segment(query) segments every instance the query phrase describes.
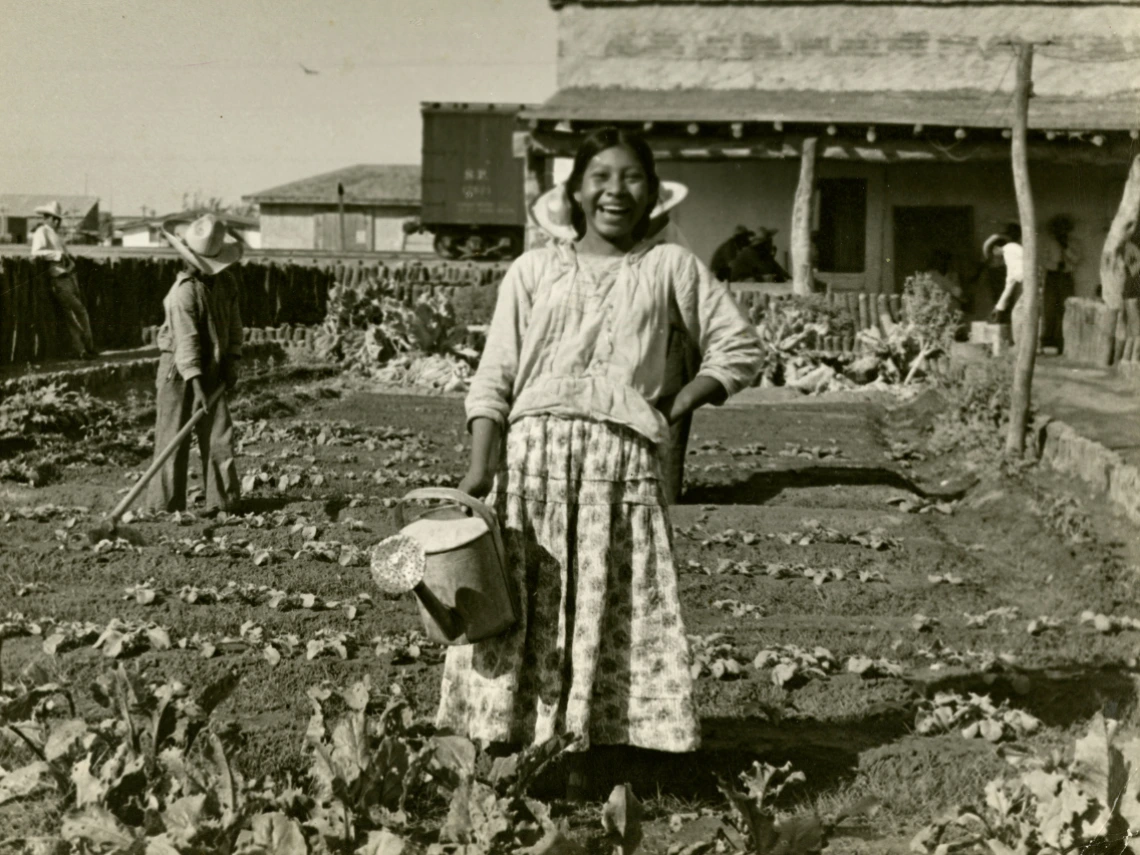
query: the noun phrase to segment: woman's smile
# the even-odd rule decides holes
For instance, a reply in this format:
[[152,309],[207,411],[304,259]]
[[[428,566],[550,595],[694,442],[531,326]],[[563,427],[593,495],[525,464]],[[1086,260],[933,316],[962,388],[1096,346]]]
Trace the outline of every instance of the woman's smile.
[[641,222],[650,204],[650,181],[635,154],[627,146],[619,145],[606,149],[595,156],[586,169],[580,190],[576,191],[575,198],[581,206],[587,223],[587,230],[611,243],[620,244],[631,242],[633,233]]

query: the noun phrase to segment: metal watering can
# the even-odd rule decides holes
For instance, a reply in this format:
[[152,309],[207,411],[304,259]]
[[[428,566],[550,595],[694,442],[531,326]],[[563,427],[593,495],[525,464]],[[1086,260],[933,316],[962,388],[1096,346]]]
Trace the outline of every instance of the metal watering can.
[[[445,488],[424,488],[410,491],[395,508],[402,538],[414,540],[423,553],[422,580],[415,574],[408,579],[417,598],[426,635],[433,640],[450,645],[468,644],[501,634],[519,619],[514,587],[507,575],[505,553],[497,517],[491,508],[461,491]],[[405,504],[418,499],[441,499],[452,503],[427,510],[411,523],[405,523]],[[373,562],[373,573],[379,585],[381,572]]]

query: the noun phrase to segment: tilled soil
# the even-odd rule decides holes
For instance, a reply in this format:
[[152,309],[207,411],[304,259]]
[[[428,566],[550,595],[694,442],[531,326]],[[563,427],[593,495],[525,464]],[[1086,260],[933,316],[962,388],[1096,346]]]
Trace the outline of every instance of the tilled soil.
[[[970,800],[1005,766],[993,744],[959,735],[919,736],[914,731],[916,704],[940,690],[984,693],[1038,716],[1045,726],[1024,742],[1035,749],[1062,745],[1097,709],[1136,724],[1135,633],[1102,634],[1078,621],[1082,611],[1134,615],[1134,536],[1093,500],[1084,509],[1097,518],[1093,542],[1067,544],[1029,509],[1033,496],[1075,489],[1036,472],[1017,481],[965,470],[953,457],[901,464],[889,454],[891,439],[920,448],[927,401],[889,414],[873,404],[829,404],[824,401],[704,410],[695,418],[685,500],[671,510],[685,619],[696,648],[716,643],[742,667],[718,680],[707,667],[696,686],[705,745],[696,757],[602,750],[591,770],[598,795],[622,779],[653,800],[647,848],[663,851],[680,839],[664,823],[674,806],[713,803],[716,771],[731,777],[755,761],[792,762],[808,782],[789,791],[789,810],[812,804],[826,812],[865,794],[882,798],[882,811],[832,849],[887,851],[950,804]],[[246,737],[238,763],[250,773],[282,775],[306,767],[302,737],[311,708],[305,689],[327,679],[342,686],[366,673],[377,687],[398,683],[420,713],[430,716],[438,699],[439,651],[427,648],[417,660],[373,651],[372,639],[418,630],[419,616],[412,599],[389,600],[373,589],[367,568],[302,553],[306,540],[367,548],[395,530],[391,501],[414,486],[458,481],[467,457],[461,400],[354,392],[338,396],[325,385],[299,408],[263,401],[252,413],[267,424],[243,423],[242,475],[264,472],[267,479],[249,494],[250,514],[230,519],[132,522],[145,545],[97,554],[83,536],[128,485],[132,472],[107,466],[75,467],[63,482],[37,490],[0,485],[0,535],[0,603],[29,617],[106,624],[113,618],[166,626],[175,647],[133,655],[129,667],[196,686],[237,668],[243,680],[219,716],[239,723]],[[111,661],[89,646],[49,658],[40,637],[6,640],[0,658],[6,680],[36,662],[83,686]],[[207,605],[185,603],[177,594],[185,586],[224,586],[231,581],[339,601],[334,608],[285,610],[233,600]],[[292,633],[300,637],[300,652],[273,665],[254,648],[206,657],[179,639],[236,637],[246,621],[262,626],[265,637]],[[777,645],[824,648],[836,665],[828,676],[798,674],[782,686],[751,662],[761,650]],[[54,822],[45,804],[0,806],[0,827],[22,834]],[[322,630],[351,633],[358,645],[350,657],[305,658],[305,643]],[[845,670],[855,656],[889,660],[900,669],[894,676],[866,677]],[[22,519],[18,509],[44,505],[89,507],[41,521]],[[1016,606],[1016,616],[971,628],[965,615]],[[944,502],[917,514],[890,502],[934,493]],[[144,606],[123,590],[148,580],[160,594]],[[1043,615],[1061,623],[1031,635],[1028,622]],[[11,746],[0,748],[0,765],[11,768]]]

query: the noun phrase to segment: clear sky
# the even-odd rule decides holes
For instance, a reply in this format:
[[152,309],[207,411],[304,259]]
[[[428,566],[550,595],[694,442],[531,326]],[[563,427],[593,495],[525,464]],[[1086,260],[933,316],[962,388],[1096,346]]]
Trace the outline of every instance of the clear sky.
[[97,194],[103,211],[132,216],[145,205],[162,213],[179,209],[184,192],[236,201],[245,194],[356,163],[419,163],[421,136],[420,101],[540,102],[555,91],[555,15],[546,0],[117,0],[0,0],[0,193]]

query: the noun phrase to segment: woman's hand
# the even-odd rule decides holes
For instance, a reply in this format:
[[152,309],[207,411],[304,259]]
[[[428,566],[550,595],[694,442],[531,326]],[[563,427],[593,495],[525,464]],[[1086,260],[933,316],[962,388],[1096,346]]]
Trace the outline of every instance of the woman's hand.
[[683,412],[678,412],[679,409],[677,405],[678,394],[672,394],[658,399],[656,406],[665,418],[669,425],[673,425],[682,418],[686,414]]
[[493,485],[493,475],[488,472],[473,468],[468,471],[457,487],[458,490],[476,499],[483,500],[490,492]]
[[670,425],[676,424],[688,415],[706,404],[719,404],[726,400],[727,395],[721,383],[711,377],[698,375],[675,394],[659,398],[656,404],[657,409],[663,414]]

